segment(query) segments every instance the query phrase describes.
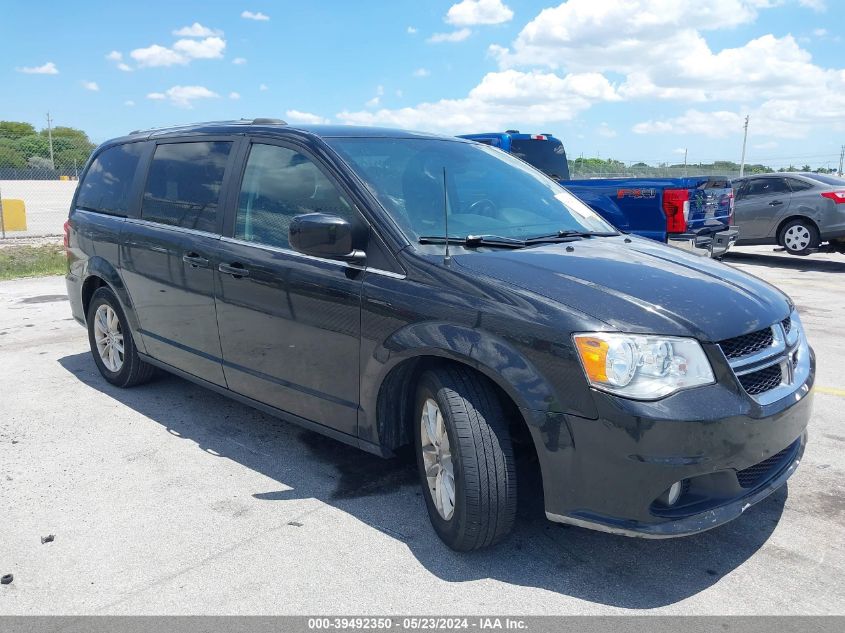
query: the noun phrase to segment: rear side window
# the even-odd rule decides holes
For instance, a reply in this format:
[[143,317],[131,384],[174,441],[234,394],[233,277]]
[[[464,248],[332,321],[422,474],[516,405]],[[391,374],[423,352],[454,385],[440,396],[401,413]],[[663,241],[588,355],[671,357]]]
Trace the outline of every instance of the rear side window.
[[76,206],[82,209],[115,215],[127,215],[129,208],[129,197],[132,184],[144,146],[144,143],[130,143],[109,148],[99,154],[92,163],[79,187]]
[[225,169],[232,142],[193,142],[164,144],[157,146],[149,171],[143,197],[142,215],[144,219],[165,224],[216,233],[219,201]]
[[815,185],[793,178],[789,178],[787,181],[793,192],[802,191],[812,189]]
[[239,200],[234,237],[245,240],[283,248],[289,247],[288,231],[291,220],[297,215],[318,212],[335,215],[354,223],[356,214],[352,206],[315,164],[303,154],[284,147],[254,143],[251,149],[244,174]]
[[511,143],[511,153],[521,159],[544,172],[556,180],[569,180],[569,175],[568,163],[562,142],[556,140],[522,139],[514,139]]

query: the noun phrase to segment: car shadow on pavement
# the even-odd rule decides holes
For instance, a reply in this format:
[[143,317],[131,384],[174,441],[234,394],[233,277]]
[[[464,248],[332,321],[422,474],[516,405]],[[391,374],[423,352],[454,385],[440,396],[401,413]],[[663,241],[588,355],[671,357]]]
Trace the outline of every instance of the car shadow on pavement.
[[792,256],[781,254],[764,254],[753,252],[745,252],[733,250],[725,255],[723,262],[729,264],[733,263],[759,265],[774,268],[780,268],[805,272],[822,272],[845,273],[845,255],[841,255],[841,261],[832,261],[828,259],[820,259],[812,255],[804,256]]
[[[594,603],[632,609],[648,609],[673,604],[707,589],[751,557],[769,538],[781,516],[787,495],[785,487],[729,524],[695,536],[666,540],[631,539],[548,522],[543,515],[541,484],[536,470],[526,461],[520,462],[520,510],[512,536],[497,546],[472,553],[455,553],[442,544],[429,524],[412,457],[408,454],[385,460],[265,414],[164,372],[153,383],[131,389],[119,389],[107,383],[98,373],[89,352],[59,358],[59,363],[79,380],[165,428],[175,436],[196,442],[198,449],[228,459],[280,483],[279,489],[243,491],[256,499],[267,502],[267,512],[290,499],[315,498],[404,543],[411,553],[428,571],[444,581],[457,583],[485,579],[543,589]],[[304,527],[320,518],[318,514],[303,519]]]

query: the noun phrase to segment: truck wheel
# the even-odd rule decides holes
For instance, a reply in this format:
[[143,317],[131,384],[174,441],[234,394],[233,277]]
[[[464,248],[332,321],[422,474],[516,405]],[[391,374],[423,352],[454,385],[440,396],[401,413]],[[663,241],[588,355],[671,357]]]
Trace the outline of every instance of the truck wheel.
[[86,320],[87,322],[90,346],[95,363],[103,377],[109,382],[120,387],[130,387],[150,381],[156,369],[151,365],[142,361],[138,355],[125,315],[115,294],[108,287],[101,287],[94,293],[89,306]]
[[459,551],[468,551],[495,544],[509,533],[514,523],[517,505],[516,471],[511,441],[503,409],[491,385],[483,378],[465,369],[456,367],[427,371],[422,375],[418,384],[414,423],[418,470],[428,512],[435,531],[450,548]]
[[780,233],[780,242],[788,253],[794,255],[807,255],[814,250],[818,248],[820,241],[819,233],[816,227],[812,222],[801,219],[795,219],[785,224]]

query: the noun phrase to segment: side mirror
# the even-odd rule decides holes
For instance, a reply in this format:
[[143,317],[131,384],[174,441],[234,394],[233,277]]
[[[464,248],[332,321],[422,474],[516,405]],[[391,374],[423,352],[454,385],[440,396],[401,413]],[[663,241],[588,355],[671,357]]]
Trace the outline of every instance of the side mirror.
[[289,226],[289,242],[291,247],[298,252],[308,255],[361,263],[365,258],[365,252],[353,249],[352,242],[352,225],[346,220],[336,216],[320,213],[309,213],[293,217]]

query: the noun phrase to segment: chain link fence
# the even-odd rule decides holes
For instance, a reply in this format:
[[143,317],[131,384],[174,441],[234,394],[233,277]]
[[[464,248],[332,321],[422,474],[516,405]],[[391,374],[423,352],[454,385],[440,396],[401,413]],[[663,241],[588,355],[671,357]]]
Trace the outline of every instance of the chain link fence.
[[95,147],[84,131],[59,125],[39,130],[27,122],[0,121],[0,239],[27,237],[59,236],[68,213],[79,175]]

